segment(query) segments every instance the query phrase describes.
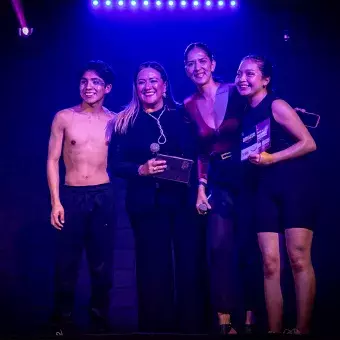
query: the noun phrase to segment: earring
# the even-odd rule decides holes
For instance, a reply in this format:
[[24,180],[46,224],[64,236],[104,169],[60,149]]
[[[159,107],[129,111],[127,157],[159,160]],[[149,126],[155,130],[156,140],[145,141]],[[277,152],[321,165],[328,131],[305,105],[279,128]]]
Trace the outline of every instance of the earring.
[[166,97],[166,93],[164,91],[163,96],[165,99]]

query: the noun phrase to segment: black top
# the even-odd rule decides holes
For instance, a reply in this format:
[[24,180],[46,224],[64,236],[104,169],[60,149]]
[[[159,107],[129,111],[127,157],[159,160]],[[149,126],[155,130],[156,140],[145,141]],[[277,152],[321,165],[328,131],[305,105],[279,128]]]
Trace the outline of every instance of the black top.
[[[293,145],[296,141],[293,136],[286,131],[284,127],[275,121],[272,111],[272,104],[274,100],[279,99],[274,93],[270,93],[255,107],[250,107],[248,104],[245,110],[242,125],[242,131],[247,131],[257,124],[269,118],[270,120],[270,135],[271,143],[270,148],[265,151],[269,153],[275,153],[283,150]],[[254,184],[259,178],[263,178],[269,181],[275,180],[285,181],[286,179],[293,180],[299,180],[300,176],[306,173],[306,165],[310,165],[309,161],[312,157],[308,154],[300,157],[282,161],[271,165],[265,166],[254,165],[248,161],[243,161],[243,174],[247,177],[243,180],[249,185],[251,180]]]
[[281,151],[289,147],[295,143],[291,135],[274,119],[272,111],[272,104],[274,100],[279,99],[275,94],[269,92],[264,98],[256,107],[252,107],[248,105],[246,107],[242,125],[242,131],[247,130],[268,118],[270,119],[270,123],[271,145],[267,152],[269,153],[273,153]]
[[[127,203],[130,207],[135,206],[145,206],[154,203],[156,192],[164,192],[168,195],[178,196],[189,189],[187,184],[164,180],[149,176],[140,176],[138,173],[139,166],[156,156],[150,150],[151,143],[157,143],[160,136],[160,131],[156,120],[142,110],[141,109],[132,125],[131,123],[125,134],[115,134],[110,152],[110,162],[109,166],[113,175],[127,179]],[[166,109],[161,116],[160,121],[166,140],[165,144],[160,145],[159,153],[191,159],[195,161],[195,164],[192,169],[192,180],[190,184],[197,178],[197,167],[196,163],[197,154],[195,149],[196,141],[190,124],[186,122],[185,117],[186,115],[183,106],[179,106],[173,110]],[[158,118],[164,108],[151,114]]]

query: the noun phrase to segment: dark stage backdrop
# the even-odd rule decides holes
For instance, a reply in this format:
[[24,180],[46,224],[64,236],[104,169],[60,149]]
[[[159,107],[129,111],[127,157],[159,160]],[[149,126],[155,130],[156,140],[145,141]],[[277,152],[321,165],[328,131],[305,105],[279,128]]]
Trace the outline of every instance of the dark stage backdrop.
[[[340,268],[336,257],[340,235],[337,216],[338,170],[336,153],[339,124],[335,93],[339,70],[334,27],[327,27],[331,19],[328,12],[320,7],[311,12],[311,2],[301,1],[294,7],[291,1],[278,1],[277,7],[262,1],[241,1],[241,7],[236,11],[223,14],[187,11],[180,14],[150,11],[148,16],[139,12],[113,13],[99,16],[88,9],[87,1],[24,1],[25,14],[30,25],[35,27],[35,32],[28,40],[17,37],[17,23],[10,6],[2,3],[1,18],[1,79],[0,83],[1,135],[0,179],[1,183],[0,227],[0,296],[1,324],[8,330],[31,330],[47,321],[52,306],[54,245],[52,228],[49,224],[50,207],[45,168],[50,125],[54,114],[59,110],[79,103],[78,70],[88,59],[101,59],[111,63],[116,72],[116,80],[112,93],[105,105],[117,112],[130,100],[133,72],[140,62],[152,59],[163,63],[168,72],[176,99],[181,101],[194,90],[183,70],[183,53],[187,43],[202,41],[208,44],[214,52],[217,60],[217,74],[232,82],[241,58],[250,53],[261,53],[271,57],[276,64],[275,85],[279,95],[288,100],[293,107],[298,106],[321,115],[321,126],[312,132],[318,144],[320,179],[322,186],[322,213],[313,248],[313,258],[317,275],[316,330],[324,328],[330,331],[336,327],[336,309],[340,302],[338,291]],[[124,208],[123,182],[117,180],[117,222],[115,236],[115,249],[114,288],[112,292],[112,322],[118,330],[135,330],[137,317],[134,266],[133,238]],[[86,306],[89,298],[87,270],[83,260],[77,292],[76,316],[79,323],[84,325],[86,318]],[[283,39],[283,29],[290,29],[291,40],[287,43]],[[320,13],[327,16],[322,22]],[[290,12],[292,6],[296,13]]]

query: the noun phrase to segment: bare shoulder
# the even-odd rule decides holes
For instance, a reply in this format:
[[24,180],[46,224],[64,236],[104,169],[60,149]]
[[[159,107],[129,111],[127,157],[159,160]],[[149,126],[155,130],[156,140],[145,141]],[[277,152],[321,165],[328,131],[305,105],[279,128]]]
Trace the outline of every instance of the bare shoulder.
[[103,110],[106,118],[108,122],[114,121],[116,118],[117,113],[116,115],[116,113],[110,110],[105,107],[103,107]]
[[295,123],[299,122],[299,117],[295,110],[285,101],[281,99],[277,99],[272,102],[272,106],[271,106],[274,119],[279,123],[284,125],[289,124],[294,122]]
[[106,135],[109,140],[112,134],[114,130],[114,127],[116,123],[118,114],[111,111],[107,113],[108,119],[106,129]]
[[275,99],[272,103],[272,109],[278,111],[288,109],[292,109],[292,108],[285,100],[279,99]]
[[191,114],[193,114],[195,112],[196,108],[196,102],[197,98],[196,94],[194,94],[186,98],[183,102],[185,109]]
[[189,105],[191,105],[189,104],[193,102],[195,98],[195,94],[192,94],[192,95],[186,98],[185,98],[183,102],[185,106]]
[[296,113],[294,109],[285,101],[281,99],[277,99],[272,102],[272,110],[274,115],[283,116],[291,115],[295,115]]
[[74,111],[73,112],[73,108],[68,108],[59,111],[55,114],[53,122],[56,124],[65,126],[72,116]]

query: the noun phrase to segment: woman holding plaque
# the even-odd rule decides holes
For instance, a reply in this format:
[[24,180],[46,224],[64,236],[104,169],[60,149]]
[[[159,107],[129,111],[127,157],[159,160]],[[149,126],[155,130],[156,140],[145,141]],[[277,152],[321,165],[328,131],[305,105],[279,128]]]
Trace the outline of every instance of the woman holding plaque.
[[[248,256],[251,248],[251,243],[256,245],[256,241],[248,237],[252,234],[242,229],[244,225],[236,228],[237,216],[236,202],[239,198],[240,184],[239,178],[240,166],[239,146],[241,117],[246,103],[238,93],[234,85],[219,82],[214,79],[213,74],[216,66],[216,62],[209,48],[203,43],[193,43],[186,48],[184,58],[186,74],[197,87],[197,92],[185,100],[185,106],[197,128],[199,139],[198,172],[199,180],[196,206],[199,213],[208,215],[208,232],[209,246],[211,299],[213,311],[218,315],[219,329],[221,334],[235,334],[236,330],[232,325],[231,315],[240,306],[237,292],[240,281],[238,273],[243,277],[246,318],[242,332],[249,334],[253,332],[253,321],[254,299],[256,295],[253,274],[254,267],[250,264]],[[240,254],[243,270],[239,273],[237,259]],[[241,237],[236,237],[237,228]]]
[[180,331],[186,333],[200,332],[204,310],[202,302],[203,294],[199,287],[202,283],[201,271],[204,258],[201,254],[204,237],[203,229],[198,225],[194,205],[194,195],[190,185],[195,175],[193,160],[195,159],[195,138],[190,126],[184,119],[184,108],[179,106],[172,97],[169,80],[164,68],[157,62],[146,62],[139,66],[134,79],[132,100],[118,116],[114,127],[117,145],[111,165],[113,173],[127,180],[126,205],[135,237],[137,286],[139,311],[139,329],[144,332],[165,332]]
[[314,182],[312,178],[313,170],[310,153],[317,149],[315,142],[295,111],[284,101],[275,96],[271,89],[272,65],[263,57],[251,55],[246,57],[241,61],[235,80],[239,93],[249,100],[247,105],[242,125],[242,158],[245,162],[249,178],[257,178],[258,185],[256,195],[256,222],[258,241],[262,254],[264,273],[265,298],[268,315],[269,332],[274,333],[281,333],[282,323],[283,304],[280,283],[280,259],[279,234],[284,233],[287,249],[295,283],[297,310],[297,325],[295,329],[287,331],[291,334],[304,334],[309,332],[309,328],[315,292],[315,277],[311,259],[311,248],[317,209]]

